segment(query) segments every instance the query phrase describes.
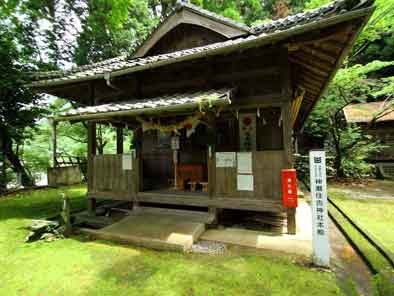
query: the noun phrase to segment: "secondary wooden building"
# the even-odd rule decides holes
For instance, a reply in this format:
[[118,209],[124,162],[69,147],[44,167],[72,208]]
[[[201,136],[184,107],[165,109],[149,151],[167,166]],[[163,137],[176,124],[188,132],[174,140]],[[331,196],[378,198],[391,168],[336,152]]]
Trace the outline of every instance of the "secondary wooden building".
[[[294,130],[300,130],[305,120],[343,60],[357,35],[372,13],[371,2],[346,0],[331,3],[318,9],[280,19],[251,28],[190,4],[180,4],[169,17],[158,26],[132,57],[124,56],[68,70],[36,74],[32,87],[39,91],[70,99],[82,106],[78,109],[65,113],[54,121],[87,121],[89,129],[88,182],[88,198],[93,209],[96,199],[126,200],[137,204],[141,202],[206,207],[212,212],[220,208],[269,212],[287,212],[289,233],[295,233],[295,209],[285,209],[281,203],[281,169],[293,168],[292,135]],[[116,155],[96,155],[96,126],[98,122],[111,124],[118,128],[118,150]],[[135,150],[130,154],[123,154],[122,134],[133,132]]]
[[[347,124],[356,124],[365,129],[368,127],[367,132],[371,136],[386,147],[381,151],[372,155],[369,160],[370,162],[375,164],[379,172],[383,177],[394,178],[394,107],[388,108],[387,102],[382,101],[378,102],[373,102],[353,104],[344,108],[344,114]],[[378,118],[375,123],[375,120],[371,126],[374,116]]]

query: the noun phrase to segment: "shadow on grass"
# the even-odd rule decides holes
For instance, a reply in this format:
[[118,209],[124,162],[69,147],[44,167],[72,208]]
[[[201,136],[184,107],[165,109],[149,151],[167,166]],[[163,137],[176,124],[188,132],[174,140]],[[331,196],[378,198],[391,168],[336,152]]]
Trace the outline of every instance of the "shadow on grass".
[[85,196],[86,192],[85,186],[78,185],[76,186],[72,186],[57,188],[49,188],[31,191],[23,192],[11,195],[4,198],[0,199],[0,220],[15,219],[21,218],[24,219],[32,219],[45,218],[56,215],[61,211],[62,203],[60,193],[64,193],[71,199],[71,209],[80,209],[86,207],[86,200]]

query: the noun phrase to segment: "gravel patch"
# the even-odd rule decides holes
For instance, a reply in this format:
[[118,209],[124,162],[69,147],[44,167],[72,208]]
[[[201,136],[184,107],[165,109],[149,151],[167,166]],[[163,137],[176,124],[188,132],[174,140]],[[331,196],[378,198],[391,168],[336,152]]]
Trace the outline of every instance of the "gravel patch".
[[220,255],[224,254],[227,250],[227,248],[225,244],[217,242],[207,241],[199,241],[192,245],[191,252],[196,253],[202,253],[212,255]]

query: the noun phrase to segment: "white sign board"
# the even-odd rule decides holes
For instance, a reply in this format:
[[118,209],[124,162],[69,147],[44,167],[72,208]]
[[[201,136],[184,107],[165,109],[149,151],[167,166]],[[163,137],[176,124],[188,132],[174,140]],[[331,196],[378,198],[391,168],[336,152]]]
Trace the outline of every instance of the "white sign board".
[[312,220],[313,242],[313,255],[314,263],[319,266],[329,267],[330,255],[329,246],[328,225],[327,202],[326,168],[325,151],[321,150],[311,150],[309,154],[310,172],[310,179],[312,203]]
[[237,178],[237,190],[240,191],[252,191],[254,190],[254,186],[253,175],[238,175]]
[[132,158],[132,154],[123,154],[122,157],[122,169],[125,170],[132,170],[133,168]]
[[180,140],[178,136],[175,136],[171,138],[171,146],[172,150],[179,150],[180,146]]
[[238,174],[251,174],[253,173],[252,168],[252,153],[250,152],[238,152],[237,155],[237,168]]
[[216,167],[235,167],[236,157],[236,153],[234,152],[219,152],[217,153],[216,154]]

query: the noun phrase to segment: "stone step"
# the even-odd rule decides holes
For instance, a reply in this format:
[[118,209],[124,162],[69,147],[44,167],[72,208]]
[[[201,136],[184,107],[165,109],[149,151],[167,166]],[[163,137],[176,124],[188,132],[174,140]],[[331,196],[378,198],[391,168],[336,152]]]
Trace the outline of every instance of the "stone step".
[[205,231],[205,223],[193,221],[185,214],[181,215],[176,213],[165,213],[161,212],[157,213],[150,212],[145,209],[147,211],[133,211],[134,213],[111,225],[98,230],[86,229],[81,229],[81,231],[100,239],[110,240],[142,246],[157,249],[176,250],[188,251],[193,245]]
[[197,222],[207,224],[212,224],[215,220],[215,215],[206,211],[196,211],[190,210],[174,209],[155,207],[148,207],[144,206],[135,208],[131,214],[140,214],[149,213],[154,214],[175,215],[180,217],[184,217],[186,221],[191,222]]

